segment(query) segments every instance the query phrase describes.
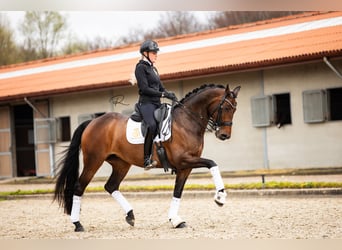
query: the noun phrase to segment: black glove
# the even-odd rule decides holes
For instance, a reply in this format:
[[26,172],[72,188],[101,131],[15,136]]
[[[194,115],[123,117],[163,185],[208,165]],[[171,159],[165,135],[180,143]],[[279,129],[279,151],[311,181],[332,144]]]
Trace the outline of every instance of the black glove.
[[164,93],[164,97],[169,99],[173,101],[177,101],[178,100],[176,96],[173,92],[169,92],[165,91]]

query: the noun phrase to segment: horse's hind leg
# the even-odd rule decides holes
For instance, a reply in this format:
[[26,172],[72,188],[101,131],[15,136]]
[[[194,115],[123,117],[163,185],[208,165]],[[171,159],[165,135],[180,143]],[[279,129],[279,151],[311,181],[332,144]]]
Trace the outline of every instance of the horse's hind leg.
[[125,212],[126,214],[126,221],[129,225],[134,226],[135,219],[132,206],[130,204],[122,194],[119,190],[119,187],[122,181],[127,174],[130,168],[130,164],[125,162],[120,159],[116,158],[115,160],[108,160],[108,161],[112,166],[112,173],[110,177],[105,185],[105,190],[118,202]]
[[181,219],[178,215],[178,210],[179,210],[182,193],[187,179],[192,169],[191,168],[187,169],[177,170],[177,172],[174,189],[173,196],[173,198],[171,202],[168,216],[171,223],[175,228],[182,228],[186,226],[185,221]]
[[88,155],[84,154],[83,163],[84,161],[84,167],[82,173],[79,178],[77,183],[76,184],[74,193],[73,198],[73,203],[70,217],[71,221],[75,226],[75,232],[81,232],[85,230],[80,222],[81,199],[87,186],[103,162],[100,158],[93,155]]

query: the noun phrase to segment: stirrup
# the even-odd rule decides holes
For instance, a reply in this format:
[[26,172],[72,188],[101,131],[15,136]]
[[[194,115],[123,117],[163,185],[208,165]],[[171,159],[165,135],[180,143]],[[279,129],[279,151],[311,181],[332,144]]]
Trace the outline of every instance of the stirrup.
[[150,170],[151,168],[155,168],[157,166],[157,162],[152,160],[150,156],[148,159],[147,157],[144,161],[144,169],[146,170]]

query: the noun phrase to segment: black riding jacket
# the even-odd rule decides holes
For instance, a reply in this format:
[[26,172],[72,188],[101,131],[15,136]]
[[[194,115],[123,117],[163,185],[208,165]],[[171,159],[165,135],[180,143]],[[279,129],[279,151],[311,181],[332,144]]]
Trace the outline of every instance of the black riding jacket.
[[139,96],[140,94],[139,102],[144,103],[160,103],[160,99],[165,89],[156,70],[153,65],[152,66],[149,62],[142,60],[140,60],[136,66],[135,73],[135,77],[136,77],[139,90]]

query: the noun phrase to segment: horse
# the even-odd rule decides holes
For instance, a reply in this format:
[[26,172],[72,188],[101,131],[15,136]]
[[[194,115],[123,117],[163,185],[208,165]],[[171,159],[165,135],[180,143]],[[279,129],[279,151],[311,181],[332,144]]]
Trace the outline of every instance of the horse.
[[[77,127],[73,134],[70,144],[63,154],[57,166],[56,181],[54,193],[54,198],[69,216],[75,227],[74,231],[81,232],[84,228],[80,221],[81,199],[87,186],[105,160],[112,166],[112,173],[103,188],[118,202],[126,214],[126,221],[130,226],[134,226],[135,218],[132,206],[119,190],[120,185],[132,165],[143,167],[143,144],[130,144],[126,138],[126,127],[129,117],[116,112],[110,112],[89,121],[85,121]],[[169,164],[176,174],[172,198],[168,214],[168,218],[174,228],[181,228],[186,226],[185,222],[178,214],[182,193],[187,179],[193,168],[208,168],[212,176],[216,191],[214,197],[215,203],[220,206],[225,205],[227,195],[219,168],[213,160],[201,158],[204,142],[204,134],[208,127],[213,131],[218,139],[224,141],[231,137],[232,120],[237,106],[236,100],[240,86],[231,91],[228,85],[205,84],[189,93],[174,105],[172,111],[172,137],[163,143]],[[162,164],[156,156],[156,145],[153,145],[153,158],[157,163],[156,168],[161,168]],[[79,176],[79,155],[81,149],[83,156],[83,170]]]

